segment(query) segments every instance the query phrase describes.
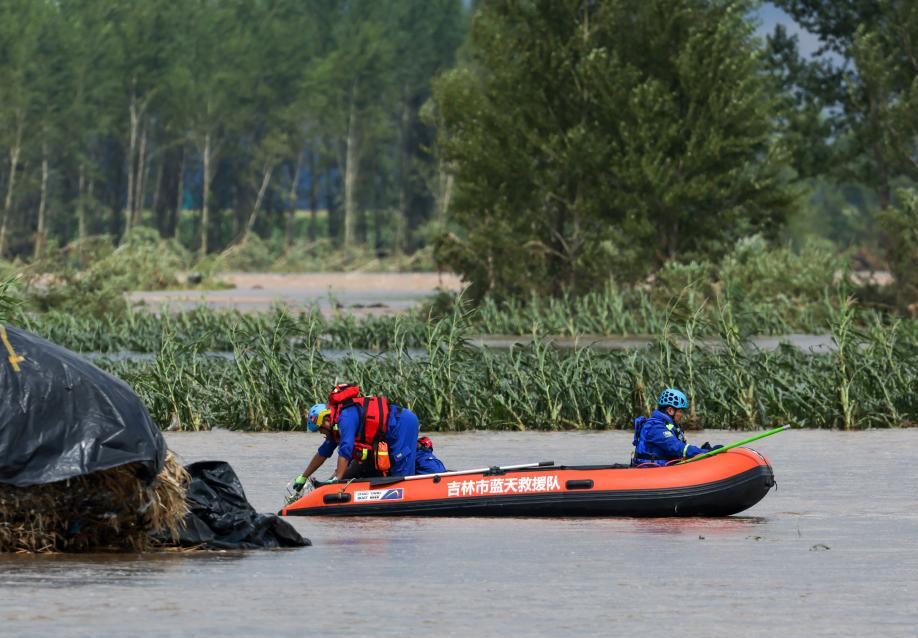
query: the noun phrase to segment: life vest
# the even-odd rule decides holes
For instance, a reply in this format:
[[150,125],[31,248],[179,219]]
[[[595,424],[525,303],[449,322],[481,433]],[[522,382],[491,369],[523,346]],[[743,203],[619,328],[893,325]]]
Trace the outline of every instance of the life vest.
[[[644,463],[667,462],[674,460],[651,454],[638,454],[637,447],[640,441],[641,433],[643,427],[650,418],[643,416],[634,419],[634,431],[633,444],[634,448],[631,462],[632,466],[639,465]],[[686,441],[684,433],[675,422],[668,422],[667,426],[671,425],[672,427],[668,428],[681,442],[685,443]]]
[[327,406],[331,410],[330,419],[334,440],[340,443],[340,432],[338,426],[338,421],[342,410],[356,405],[360,412],[358,429],[355,438],[352,459],[360,461],[373,460],[375,468],[386,475],[391,466],[386,438],[389,409],[389,400],[384,396],[360,396],[359,386],[350,384],[341,384],[336,386],[329,396]]

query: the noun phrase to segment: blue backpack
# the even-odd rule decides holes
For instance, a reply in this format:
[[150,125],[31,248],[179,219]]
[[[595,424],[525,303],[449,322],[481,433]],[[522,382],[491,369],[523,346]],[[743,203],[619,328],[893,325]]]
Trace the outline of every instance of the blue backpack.
[[422,437],[418,439],[415,469],[415,473],[419,475],[426,474],[438,474],[446,472],[447,469],[441,460],[434,455],[432,447],[432,443],[429,437]]

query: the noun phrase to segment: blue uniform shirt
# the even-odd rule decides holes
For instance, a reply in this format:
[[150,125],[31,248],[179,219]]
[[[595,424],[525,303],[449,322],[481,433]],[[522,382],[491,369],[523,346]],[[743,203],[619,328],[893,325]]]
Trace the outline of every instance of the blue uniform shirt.
[[669,415],[659,410],[655,410],[650,418],[638,417],[634,422],[635,428],[633,465],[644,463],[654,463],[658,465],[665,465],[668,460],[672,460],[691,457],[707,452],[702,448],[686,443],[684,434]]
[[[400,414],[396,405],[390,405],[389,418],[387,424],[386,442],[389,446],[390,461],[392,465],[389,475],[394,476],[408,476],[414,474],[419,426],[418,418],[413,412],[405,408],[401,408]],[[338,447],[338,455],[349,461],[352,459],[355,439],[359,425],[359,409],[357,405],[342,409],[338,419],[340,441],[337,445],[332,437],[328,437],[318,449],[318,453],[328,459]]]

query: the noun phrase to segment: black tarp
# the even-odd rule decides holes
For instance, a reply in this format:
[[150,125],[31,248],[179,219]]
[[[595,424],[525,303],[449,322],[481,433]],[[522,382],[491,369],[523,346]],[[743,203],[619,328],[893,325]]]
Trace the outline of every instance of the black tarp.
[[45,484],[137,462],[143,478],[152,480],[163,468],[166,446],[160,430],[152,421],[144,405],[127,384],[99,369],[79,355],[20,329],[7,326],[0,332],[0,468],[0,482],[19,487]]
[[[296,547],[311,545],[310,541],[304,538],[286,521],[272,514],[258,514],[246,499],[242,485],[230,465],[221,461],[202,461],[185,466],[192,478],[186,497],[190,510],[184,521],[184,527],[177,543],[182,546],[201,546],[217,549],[238,549]],[[170,544],[172,539],[162,539]]]

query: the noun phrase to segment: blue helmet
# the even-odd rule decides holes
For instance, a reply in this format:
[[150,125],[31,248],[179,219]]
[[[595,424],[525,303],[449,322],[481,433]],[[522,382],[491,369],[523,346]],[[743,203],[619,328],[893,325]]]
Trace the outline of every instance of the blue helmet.
[[319,427],[319,419],[322,412],[327,412],[327,405],[323,403],[312,405],[308,413],[307,420],[307,427],[309,431],[314,432],[318,431]]
[[657,404],[664,407],[669,406],[679,409],[687,409],[689,405],[688,399],[684,393],[674,388],[666,388],[660,395]]

